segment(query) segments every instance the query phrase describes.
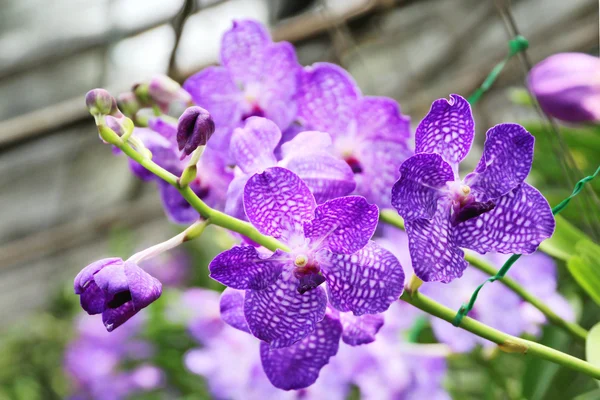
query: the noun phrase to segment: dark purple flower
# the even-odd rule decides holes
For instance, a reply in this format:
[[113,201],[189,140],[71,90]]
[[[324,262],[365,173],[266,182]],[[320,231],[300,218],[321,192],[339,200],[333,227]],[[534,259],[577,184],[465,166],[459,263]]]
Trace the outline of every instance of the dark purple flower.
[[[384,312],[403,291],[404,274],[398,261],[393,255],[369,240],[378,222],[378,209],[361,197],[351,196],[334,199],[317,206],[308,186],[296,175],[285,168],[273,167],[251,177],[244,188],[244,205],[249,221],[262,233],[279,239],[290,248],[289,254],[279,250],[272,254],[261,253],[254,246],[237,246],[218,255],[209,265],[212,278],[234,289],[246,290],[244,305],[244,314],[251,333],[275,348],[286,347],[312,334],[325,315],[327,300],[339,311],[351,311],[356,315]],[[328,293],[318,284],[321,280],[314,275],[322,275],[325,279]]]
[[536,97],[543,110],[548,114],[556,118],[570,122],[600,122],[600,61],[598,57],[580,53],[560,53],[551,56],[537,64],[530,72],[528,78],[529,88]]
[[295,173],[307,184],[318,203],[331,199],[349,194],[355,189],[353,173],[345,162],[330,155],[327,150],[331,145],[331,139],[328,133],[312,131],[299,133],[290,141],[284,144],[281,149],[282,160],[277,161],[274,152],[281,139],[281,132],[275,123],[265,118],[252,117],[247,119],[243,128],[235,129],[232,136],[230,150],[239,169],[228,190],[227,199],[225,209],[228,214],[241,218],[245,218],[242,199],[244,186],[252,174],[264,171],[267,167],[279,166],[284,167]]
[[306,129],[312,129],[329,133],[333,141],[332,150],[336,156],[346,161],[354,173],[357,185],[356,193],[365,197],[369,201],[381,207],[390,207],[390,193],[389,189],[399,176],[398,169],[403,160],[413,153],[406,142],[410,137],[409,118],[401,114],[397,102],[390,98],[362,96],[360,90],[350,75],[338,66],[326,63],[318,63],[303,70],[298,102],[298,118]]
[[84,268],[76,277],[74,281],[74,289],[76,294],[80,295],[81,306],[89,315],[102,314],[103,323],[109,332],[120,326],[138,312],[160,297],[162,290],[162,286],[160,282],[148,274],[134,263],[117,258],[110,258],[97,261]]
[[235,127],[238,123],[251,116],[265,117],[273,121],[282,129],[287,128],[296,116],[296,103],[295,99],[300,68],[292,45],[286,42],[273,43],[265,27],[257,21],[249,20],[233,21],[233,27],[223,35],[220,56],[222,66],[207,68],[192,76],[184,83],[184,87],[191,95],[196,104],[207,109],[213,117],[217,127]]
[[555,222],[548,202],[536,189],[524,182],[531,168],[534,140],[533,136],[518,124],[499,124],[488,131],[482,157],[474,171],[461,180],[458,175],[458,164],[468,153],[474,137],[474,124],[469,104],[464,98],[452,94],[451,101],[442,98],[434,102],[429,113],[420,123],[416,132],[416,154],[403,162],[400,168],[401,176],[392,189],[392,204],[405,221],[413,267],[416,275],[422,280],[448,282],[461,275],[467,265],[461,246],[482,253],[491,252],[529,254],[535,251],[539,244],[553,233]]
[[183,152],[182,157],[189,155],[200,146],[204,146],[215,131],[215,125],[208,111],[200,107],[194,106],[186,109],[179,119],[176,138],[179,150]]

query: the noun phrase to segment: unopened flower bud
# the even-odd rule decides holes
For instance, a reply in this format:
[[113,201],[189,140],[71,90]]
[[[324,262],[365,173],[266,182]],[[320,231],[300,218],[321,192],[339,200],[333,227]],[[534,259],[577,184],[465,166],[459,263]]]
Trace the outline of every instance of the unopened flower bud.
[[141,106],[139,102],[134,93],[130,92],[126,92],[118,95],[117,99],[118,107],[126,116],[131,117],[133,116],[140,110]]
[[162,108],[168,109],[170,103],[175,102],[189,103],[191,100],[191,95],[185,90],[174,80],[164,75],[157,75],[149,82],[148,89],[149,96]]
[[582,53],[560,53],[549,57],[536,65],[528,75],[528,86],[537,99],[543,110],[548,114],[560,120],[572,122],[600,122],[600,58]]
[[102,314],[103,323],[109,332],[121,325],[141,310],[160,297],[162,290],[162,286],[160,282],[140,268],[136,263],[118,258],[109,258],[94,262],[83,269],[76,277],[74,281],[74,292],[79,295],[82,308],[90,315]]
[[184,156],[189,155],[200,146],[205,145],[215,130],[215,125],[213,120],[208,111],[200,107],[194,106],[186,109],[179,119],[177,130],[177,137],[178,148],[182,151]]
[[115,99],[111,96],[109,92],[103,89],[98,88],[89,91],[86,95],[86,105],[91,114],[95,116],[104,115],[109,115],[116,107],[116,103]]

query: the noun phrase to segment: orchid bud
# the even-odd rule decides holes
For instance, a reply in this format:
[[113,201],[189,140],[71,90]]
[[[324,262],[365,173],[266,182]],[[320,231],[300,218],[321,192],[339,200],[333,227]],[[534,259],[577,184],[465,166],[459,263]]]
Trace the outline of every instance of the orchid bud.
[[183,155],[186,156],[190,154],[200,146],[205,145],[215,130],[215,125],[213,120],[208,111],[200,107],[194,106],[186,109],[179,119],[176,136],[179,150],[183,151]]
[[133,116],[140,110],[141,106],[134,93],[130,92],[126,92],[118,95],[117,98],[118,107],[123,113],[129,117]]
[[189,103],[191,100],[191,95],[185,90],[174,80],[164,75],[157,75],[149,81],[148,92],[153,101],[159,105],[162,108],[168,109],[170,103],[175,102]]
[[86,95],[85,102],[86,100],[86,105],[91,114],[95,116],[112,114],[111,113],[116,107],[116,103],[115,99],[111,96],[109,92],[103,89],[98,88],[89,91]]
[[83,309],[90,315],[102,314],[103,323],[109,332],[120,326],[142,309],[146,307],[160,297],[162,290],[162,286],[160,282],[140,268],[136,263],[129,261],[124,261],[120,258],[110,258],[97,261],[84,268],[76,277],[74,281],[74,292],[80,296],[80,302]]
[[536,65],[528,75],[528,86],[537,99],[541,107],[547,114],[564,121],[575,122],[600,122],[600,58],[582,53],[560,53],[549,57]]

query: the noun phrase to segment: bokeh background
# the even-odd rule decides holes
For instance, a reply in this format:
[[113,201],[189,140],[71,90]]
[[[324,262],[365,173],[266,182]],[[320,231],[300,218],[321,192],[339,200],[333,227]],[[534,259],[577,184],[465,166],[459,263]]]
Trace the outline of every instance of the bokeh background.
[[[496,83],[474,109],[479,140],[487,128],[501,122],[520,122],[536,135],[537,143],[533,178],[553,205],[568,194],[577,179],[592,172],[600,160],[600,132],[596,127],[557,127],[539,113],[530,100],[524,85],[528,66],[554,53],[572,50],[598,54],[598,3],[594,0],[521,0],[517,1],[445,0],[404,1],[400,0],[93,0],[0,0],[0,399],[47,399],[68,397],[72,385],[62,369],[64,347],[74,335],[73,319],[79,313],[71,282],[78,270],[92,261],[110,255],[123,256],[171,236],[179,230],[165,219],[154,185],[143,184],[129,173],[126,158],[115,156],[98,142],[95,126],[84,105],[84,94],[91,88],[104,87],[116,94],[157,73],[166,73],[180,82],[201,68],[217,62],[220,37],[235,18],[254,18],[268,25],[275,40],[285,40],[295,44],[301,64],[323,61],[338,63],[351,72],[365,94],[390,96],[398,100],[404,114],[411,115],[414,125],[424,116],[433,100],[454,93],[468,95],[478,87],[495,64],[507,54],[508,40],[519,32],[531,42],[526,57],[512,59]],[[533,381],[544,381],[546,386],[530,388],[531,398],[572,398],[594,383],[550,366],[501,356],[494,367],[507,371],[509,389],[488,390],[490,377],[477,375],[473,382],[454,386],[454,398],[512,398],[510,386],[522,385],[525,375]],[[186,246],[189,267],[184,286],[216,286],[207,280],[206,263],[226,239],[215,235]],[[598,198],[587,190],[564,215],[587,234],[598,239]],[[562,291],[570,295],[583,312],[582,323],[586,328],[596,322],[599,309],[580,296],[563,267],[560,271]],[[175,365],[186,347],[183,330],[167,324],[176,345],[171,355],[161,355],[164,363]],[[457,357],[451,364],[453,381],[478,369],[477,357]],[[583,350],[555,330],[547,329],[544,337],[581,356]],[[191,396],[208,397],[200,378],[190,375],[182,384]],[[157,391],[156,398],[176,398],[182,393]]]

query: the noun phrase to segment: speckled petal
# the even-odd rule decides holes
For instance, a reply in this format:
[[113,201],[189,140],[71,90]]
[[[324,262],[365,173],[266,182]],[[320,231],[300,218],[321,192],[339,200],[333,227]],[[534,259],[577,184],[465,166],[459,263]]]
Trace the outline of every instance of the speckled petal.
[[262,57],[262,52],[271,42],[268,32],[264,26],[257,21],[251,20],[235,20],[231,29],[223,34],[221,42],[221,52],[220,54],[221,62],[230,72],[235,81],[243,84],[259,80],[264,64],[267,60]]
[[555,221],[548,202],[538,190],[527,184],[523,184],[499,199],[494,210],[462,223],[454,228],[456,241],[459,246],[471,249],[481,253],[491,252],[507,253],[530,254],[534,252],[542,241],[550,237],[554,231]]
[[241,119],[243,102],[242,93],[233,80],[229,71],[222,67],[208,67],[188,78],[185,82],[183,86],[192,96],[194,103],[204,108],[209,111],[217,127],[231,126]]
[[292,277],[286,280],[282,277],[267,289],[258,291],[248,290],[245,297],[244,312],[250,330],[254,336],[270,344],[272,348],[286,347],[304,338],[314,331],[317,323],[322,320],[325,315],[327,300],[326,294],[321,286],[302,294],[297,293],[297,281]]
[[326,153],[316,153],[294,157],[286,160],[285,167],[295,173],[306,183],[313,194],[317,203],[322,203],[328,200],[347,195],[353,192],[356,186],[354,179],[354,175],[347,163],[342,160],[337,159]]
[[391,208],[391,188],[400,176],[399,168],[404,161],[412,155],[412,151],[403,143],[398,143],[382,139],[363,141],[361,147],[357,153],[357,158],[362,168],[363,172],[355,175],[355,179],[357,183],[356,193],[366,198],[369,202],[377,205],[381,208]]
[[405,276],[402,268],[396,257],[390,252],[384,249],[374,242],[370,241],[364,248],[353,254],[338,254],[330,253],[327,260],[323,262],[322,270],[327,282],[328,295],[330,303],[334,308],[340,311],[351,311],[358,316],[365,314],[376,314],[386,311],[393,302],[402,294]]
[[398,103],[394,99],[383,97],[377,97],[365,96],[360,101],[357,106],[358,111],[356,115],[357,131],[358,136],[365,138],[391,141],[398,143],[406,142],[410,136],[410,118],[401,114]]
[[268,119],[257,117],[252,117],[247,119],[243,128],[238,128],[234,130],[231,140],[230,150],[237,164],[244,173],[255,173],[263,170],[276,164],[276,160],[273,152],[281,139],[281,133],[277,125]]
[[454,175],[451,166],[437,154],[416,154],[405,161],[400,168],[400,178],[394,185],[392,189],[392,205],[405,220],[407,221],[419,218],[432,219],[438,207],[438,199],[444,195],[443,189],[446,189],[446,182],[454,180]]
[[298,116],[307,128],[330,133],[333,137],[345,133],[351,120],[355,117],[355,108],[360,95],[360,91],[351,76],[343,69],[336,65],[328,63],[317,63],[312,66],[305,68],[302,76],[298,102]]
[[250,333],[244,314],[244,305],[245,291],[237,290],[230,288],[226,288],[221,295],[220,300],[220,314],[223,321],[229,325],[239,330]]
[[247,216],[251,223],[264,234],[278,238],[287,233],[301,229],[302,221],[312,220],[314,210],[316,206],[315,200],[307,185],[294,173],[284,168],[278,167],[266,169],[263,173],[253,175],[248,181],[244,190],[244,206]]
[[354,253],[364,247],[372,236],[377,226],[379,214],[378,206],[369,204],[362,196],[347,196],[328,201],[318,206],[315,210],[315,216],[313,220],[304,224],[304,235],[311,240],[311,244],[320,243],[321,248],[329,248],[333,253],[349,254]]
[[275,349],[271,347],[266,343],[261,343],[260,351],[263,368],[268,378],[274,386],[284,390],[302,389],[311,385],[317,380],[320,370],[329,363],[329,359],[337,353],[342,329],[340,321],[327,315],[322,321],[318,323],[315,331],[304,339],[288,347]]
[[343,327],[342,340],[347,344],[351,346],[356,346],[373,342],[376,338],[376,334],[384,324],[384,318],[382,314],[370,314],[359,316],[355,316],[350,313],[340,313],[340,321]]
[[440,204],[435,214],[431,220],[425,219],[419,219],[404,221],[409,240],[409,249],[413,268],[417,276],[425,282],[434,281],[449,282],[455,278],[460,277],[467,266],[463,253],[454,237],[449,217],[450,213],[448,204]]
[[481,160],[474,171],[465,178],[465,183],[471,187],[478,201],[484,202],[504,195],[521,184],[530,172],[534,153],[534,137],[521,126],[517,124],[500,124],[488,130]]
[[231,249],[221,253],[209,263],[210,277],[226,286],[236,289],[246,290],[247,289],[261,290],[268,287],[274,283],[280,275],[285,264],[283,260],[284,253],[280,250],[277,251],[270,256],[261,255],[254,246],[236,246]]
[[456,168],[459,162],[469,153],[474,137],[474,123],[470,106],[466,99],[456,94],[450,96],[450,101],[442,98],[434,101],[429,112],[419,125],[415,133],[416,153],[436,153],[441,155],[444,160]]

